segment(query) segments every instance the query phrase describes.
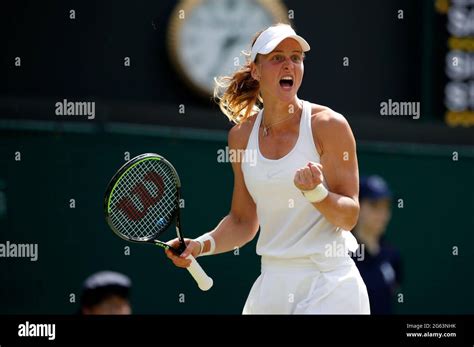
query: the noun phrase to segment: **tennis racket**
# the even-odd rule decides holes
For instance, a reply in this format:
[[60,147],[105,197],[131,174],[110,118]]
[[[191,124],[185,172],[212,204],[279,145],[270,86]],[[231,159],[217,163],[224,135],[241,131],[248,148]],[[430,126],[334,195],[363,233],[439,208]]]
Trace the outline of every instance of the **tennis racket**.
[[[148,153],[137,156],[130,160],[119,169],[110,181],[105,194],[104,205],[106,220],[111,229],[120,237],[128,241],[154,244],[163,248],[172,250],[178,255],[182,253],[186,247],[181,230],[179,201],[181,183],[176,170],[167,160],[158,154]],[[196,281],[201,290],[207,290],[212,287],[213,281],[204,271],[194,257],[190,254],[187,259],[191,260],[191,264],[187,269]],[[179,248],[174,248],[158,239],[170,226],[174,222],[180,244]]]

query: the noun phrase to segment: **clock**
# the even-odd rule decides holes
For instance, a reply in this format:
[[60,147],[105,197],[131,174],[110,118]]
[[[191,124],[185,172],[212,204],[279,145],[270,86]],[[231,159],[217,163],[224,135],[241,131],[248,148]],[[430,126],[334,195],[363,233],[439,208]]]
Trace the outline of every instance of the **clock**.
[[288,11],[280,0],[182,0],[176,7],[171,16],[168,29],[168,52],[172,63],[187,85],[198,94],[208,97],[213,93],[215,76],[229,75],[245,63],[246,57],[241,54],[242,50],[250,51],[252,39],[255,33],[279,22],[288,23]]

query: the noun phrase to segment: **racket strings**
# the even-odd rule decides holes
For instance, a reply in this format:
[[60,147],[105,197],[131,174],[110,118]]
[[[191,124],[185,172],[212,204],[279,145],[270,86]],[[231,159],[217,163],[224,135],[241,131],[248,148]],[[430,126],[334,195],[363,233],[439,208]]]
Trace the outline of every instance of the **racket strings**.
[[[160,165],[154,168],[160,170],[161,176],[159,177],[164,177],[163,183],[168,186],[162,187],[163,195],[155,208],[158,214],[154,214],[158,217],[159,224],[155,224],[156,220],[151,222],[150,219],[145,217],[151,213],[144,209],[150,206],[150,196],[146,195],[138,197],[134,195],[135,200],[138,200],[139,204],[135,205],[137,209],[132,208],[127,210],[128,212],[135,212],[131,215],[135,218],[130,218],[130,213],[126,216],[123,216],[124,212],[119,210],[119,214],[123,215],[119,220],[122,227],[121,232],[126,236],[137,239],[144,238],[149,238],[159,232],[161,225],[169,223],[172,213],[175,197],[172,193],[174,186],[172,179],[165,179],[170,177],[162,170]],[[139,170],[135,170],[129,174],[129,178],[130,182],[127,186],[131,187],[130,183],[143,182],[143,177],[137,177]],[[155,184],[145,181],[145,188],[149,188],[152,184],[156,188]],[[143,166],[143,169],[149,172],[152,168]],[[146,166],[150,166],[147,162]],[[146,216],[142,216],[143,212]]]
[[130,169],[118,182],[111,199],[111,220],[119,232],[126,237],[137,240],[150,239],[164,230],[170,223],[174,213],[178,207],[176,197],[177,191],[175,174],[171,167],[162,161],[149,159],[141,162]]

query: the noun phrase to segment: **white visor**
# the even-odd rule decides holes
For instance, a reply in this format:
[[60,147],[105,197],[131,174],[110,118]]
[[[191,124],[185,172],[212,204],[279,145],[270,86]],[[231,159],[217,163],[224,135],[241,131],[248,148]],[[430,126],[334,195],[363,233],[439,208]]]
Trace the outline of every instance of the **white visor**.
[[296,34],[296,32],[288,25],[278,25],[270,27],[261,33],[252,47],[251,52],[251,61],[255,61],[257,54],[267,54],[273,51],[284,39],[289,38],[295,39],[300,45],[303,51],[304,52],[309,51],[310,47],[306,40]]

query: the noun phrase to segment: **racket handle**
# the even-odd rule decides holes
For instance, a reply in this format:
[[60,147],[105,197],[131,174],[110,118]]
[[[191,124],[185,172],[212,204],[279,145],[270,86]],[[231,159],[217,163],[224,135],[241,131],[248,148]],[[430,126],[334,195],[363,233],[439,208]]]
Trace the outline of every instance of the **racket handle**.
[[213,285],[213,281],[205,272],[193,256],[193,255],[190,254],[185,258],[191,260],[191,264],[190,265],[187,269],[195,280],[201,290],[206,291],[210,289]]

